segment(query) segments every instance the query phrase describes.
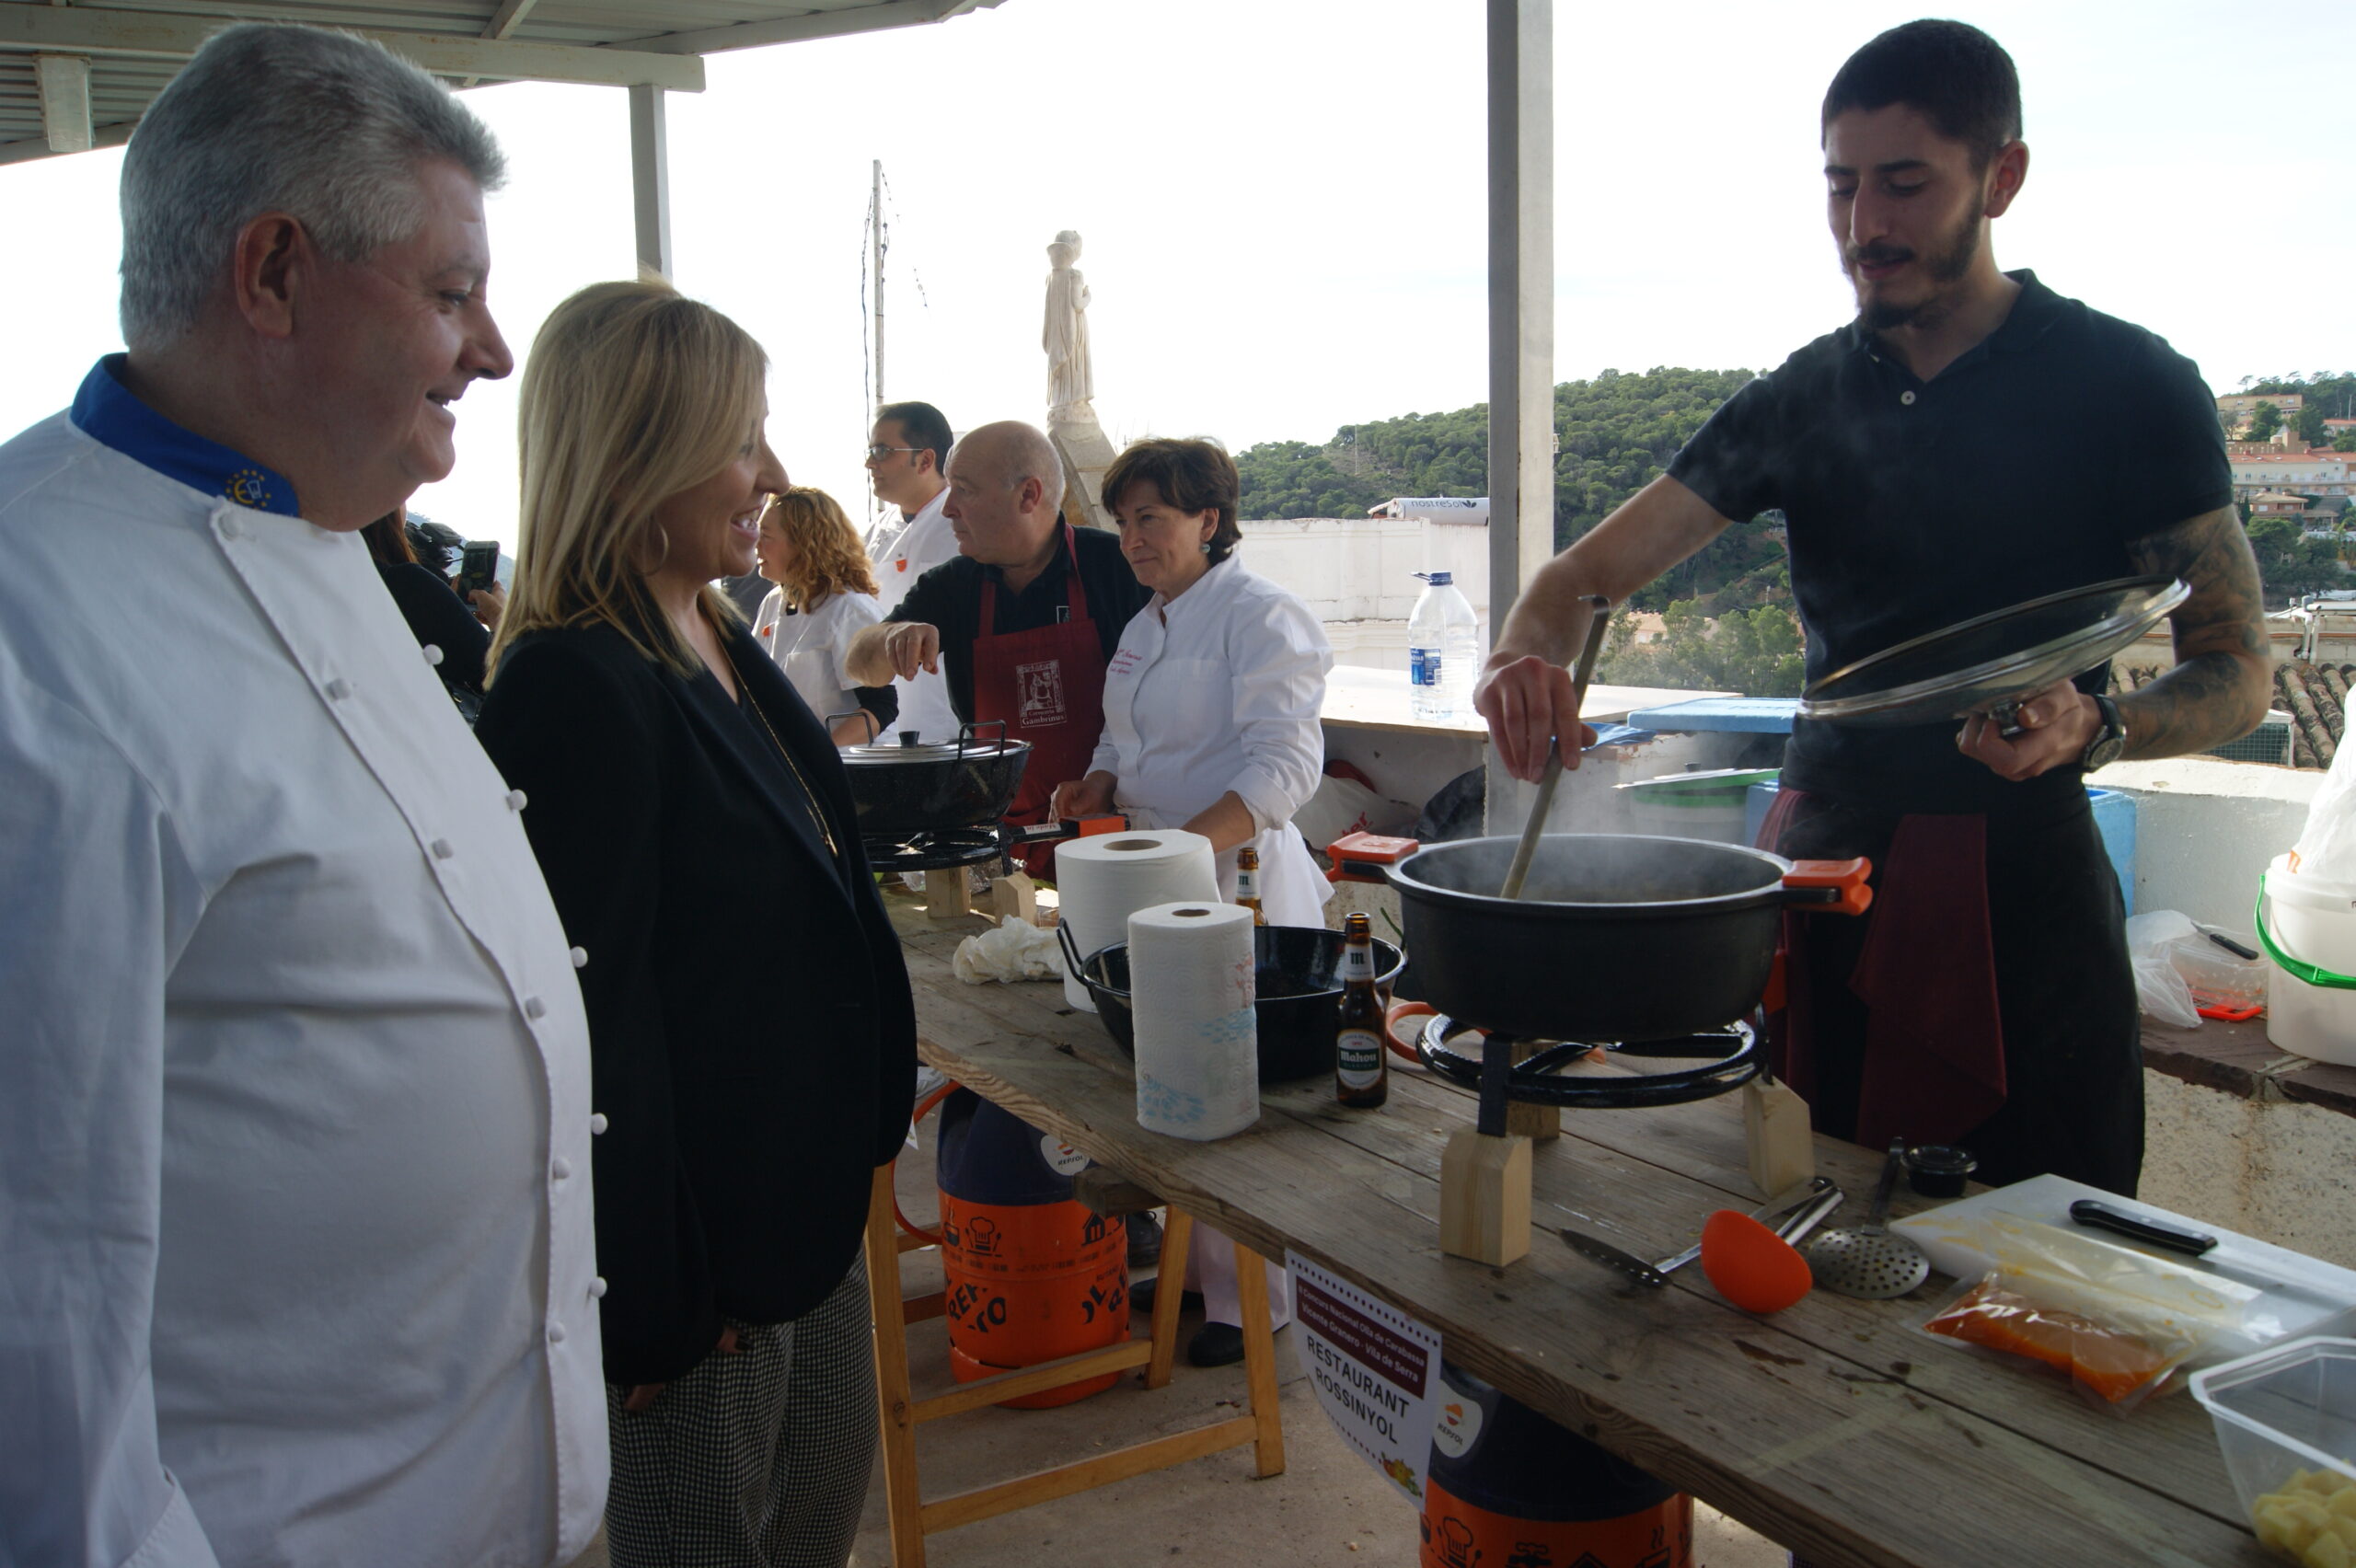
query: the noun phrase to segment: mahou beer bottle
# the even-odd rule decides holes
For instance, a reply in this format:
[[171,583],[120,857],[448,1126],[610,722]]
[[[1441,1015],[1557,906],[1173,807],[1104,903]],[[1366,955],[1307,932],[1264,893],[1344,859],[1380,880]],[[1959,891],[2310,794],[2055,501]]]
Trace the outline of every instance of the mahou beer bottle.
[[1376,1108],[1387,1101],[1387,1058],[1383,1042],[1383,1012],[1376,984],[1373,947],[1368,915],[1355,912],[1346,917],[1345,951],[1341,967],[1344,993],[1340,1007],[1337,1038],[1336,1094],[1341,1104],[1355,1108]]
[[1256,849],[1247,847],[1238,850],[1236,904],[1252,910],[1254,926],[1265,926],[1267,922],[1262,908],[1258,888],[1259,860]]

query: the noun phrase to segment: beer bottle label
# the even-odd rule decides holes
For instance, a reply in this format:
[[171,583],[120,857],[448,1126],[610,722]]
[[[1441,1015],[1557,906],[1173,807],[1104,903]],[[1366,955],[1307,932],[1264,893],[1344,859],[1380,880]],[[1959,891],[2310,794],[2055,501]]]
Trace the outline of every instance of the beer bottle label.
[[1352,943],[1345,946],[1339,970],[1339,978],[1345,986],[1353,981],[1372,982],[1375,978],[1373,954],[1370,943],[1365,944]]
[[1350,1089],[1372,1088],[1381,1078],[1383,1046],[1377,1033],[1364,1029],[1345,1029],[1337,1035],[1337,1070],[1340,1082]]

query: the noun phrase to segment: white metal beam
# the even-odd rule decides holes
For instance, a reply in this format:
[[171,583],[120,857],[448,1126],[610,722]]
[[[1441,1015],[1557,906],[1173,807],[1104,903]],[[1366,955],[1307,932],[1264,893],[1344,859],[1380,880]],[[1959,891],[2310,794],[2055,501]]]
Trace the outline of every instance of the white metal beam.
[[480,35],[486,39],[502,40],[510,37],[536,4],[537,0],[503,0]]
[[[504,40],[511,36],[536,5],[537,0],[502,0],[493,16],[481,31],[480,37],[489,40]],[[480,78],[469,75],[459,79],[456,85],[463,90],[477,86]]]
[[[705,74],[701,59],[675,52],[545,44],[374,29],[352,29],[373,39],[425,69],[441,75],[501,80],[538,80],[615,86],[652,85],[674,90],[702,91]],[[220,18],[147,12],[0,4],[0,49],[179,59],[188,57],[225,23]]]
[[673,276],[668,204],[666,116],[663,88],[649,85],[634,85],[629,88],[633,202],[637,258],[641,267],[651,268],[667,278]]
[[[44,137],[28,137],[20,140],[0,144],[0,166],[30,161],[53,156],[53,150]],[[110,148],[126,144],[136,124],[133,121],[94,127],[91,138],[91,148]]]
[[89,150],[93,144],[89,85],[90,61],[83,56],[42,54],[34,59],[45,141],[50,151],[62,154]]
[[633,47],[643,50],[702,54],[936,23],[982,8],[996,6],[1002,0],[879,0],[874,4],[796,17],[681,32],[634,40]]
[[1521,587],[1553,553],[1553,169],[1552,0],[1486,0],[1488,84],[1490,626],[1501,627]]

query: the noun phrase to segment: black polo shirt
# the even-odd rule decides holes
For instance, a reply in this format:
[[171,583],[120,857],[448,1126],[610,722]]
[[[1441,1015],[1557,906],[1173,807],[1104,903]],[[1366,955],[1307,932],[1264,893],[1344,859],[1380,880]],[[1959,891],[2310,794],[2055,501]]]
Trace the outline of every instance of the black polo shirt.
[[[962,721],[972,722],[974,709],[973,645],[979,633],[981,587],[986,579],[998,583],[992,629],[998,634],[1033,629],[1068,619],[1066,583],[1072,558],[1060,548],[1045,570],[1019,594],[1008,591],[999,569],[960,555],[923,573],[886,619],[934,625],[941,632],[942,665],[951,703]],[[1090,615],[1108,663],[1128,621],[1152,596],[1138,582],[1120,548],[1116,535],[1084,525],[1074,530],[1079,571]]]
[[[1668,472],[1732,520],[1779,508],[1785,514],[1794,594],[1807,635],[1807,673],[1810,681],[1905,640],[2044,594],[2133,573],[2128,543],[2230,504],[2231,478],[2213,398],[2194,364],[2151,332],[2062,297],[2025,271],[2009,274],[2023,286],[2004,324],[1926,384],[1855,323],[1813,342],[1731,398],[1671,461]],[[1903,812],[1977,812],[2057,799],[2081,786],[2074,767],[2012,785],[1956,749],[1957,722],[1892,730],[1800,721],[1787,749],[1784,780],[1793,787]],[[2100,670],[2080,683],[2099,690]]]

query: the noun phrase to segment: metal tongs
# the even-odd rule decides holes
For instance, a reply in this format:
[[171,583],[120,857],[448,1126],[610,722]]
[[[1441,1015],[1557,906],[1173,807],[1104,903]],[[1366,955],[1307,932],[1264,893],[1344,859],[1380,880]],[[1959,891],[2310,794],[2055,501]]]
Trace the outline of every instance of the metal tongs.
[[[1774,1196],[1750,1214],[1750,1217],[1771,1228],[1789,1244],[1796,1245],[1843,1201],[1843,1194],[1831,1178],[1820,1175]],[[1656,1288],[1668,1285],[1668,1274],[1696,1260],[1702,1251],[1700,1241],[1656,1263],[1649,1263],[1616,1247],[1582,1233],[1565,1228],[1558,1231],[1565,1242],[1579,1254],[1618,1271],[1637,1283]]]

